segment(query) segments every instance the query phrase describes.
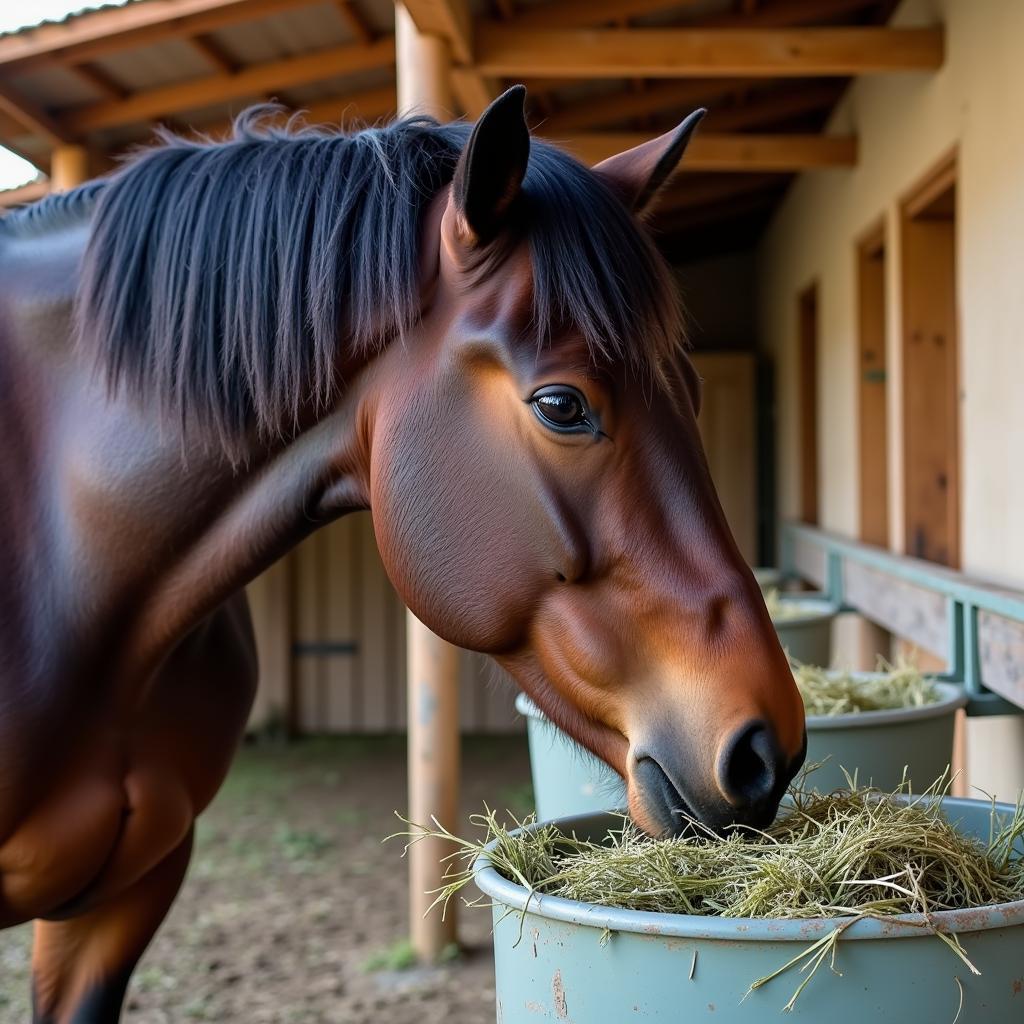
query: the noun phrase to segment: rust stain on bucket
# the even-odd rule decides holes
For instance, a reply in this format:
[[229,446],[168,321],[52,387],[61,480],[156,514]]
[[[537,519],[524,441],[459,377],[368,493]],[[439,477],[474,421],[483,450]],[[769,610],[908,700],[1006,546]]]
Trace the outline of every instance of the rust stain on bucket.
[[552,988],[555,1012],[558,1019],[563,1020],[567,1020],[568,1014],[566,998],[560,970],[556,970],[552,980]]

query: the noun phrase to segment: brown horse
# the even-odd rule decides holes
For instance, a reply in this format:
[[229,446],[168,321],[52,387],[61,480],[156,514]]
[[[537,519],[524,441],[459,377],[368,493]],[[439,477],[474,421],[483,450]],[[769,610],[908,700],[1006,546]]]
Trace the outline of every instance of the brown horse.
[[700,113],[672,133],[590,170],[529,137],[520,87],[499,98],[473,128],[414,119],[349,135],[266,128],[244,117],[227,143],[165,139],[105,180],[7,217],[0,227],[0,578],[0,927],[37,918],[33,967],[36,1022],[115,1022],[130,973],[175,896],[189,859],[194,820],[217,791],[241,736],[256,683],[253,637],[241,587],[318,526],[355,509],[371,509],[383,560],[398,592],[419,618],[450,642],[495,656],[548,715],[625,776],[633,817],[652,833],[676,830],[687,813],[714,825],[767,822],[803,754],[803,709],[759,592],[731,537],[710,481],[695,424],[700,384],[681,350],[680,315],[669,274],[639,220],[679,160]]

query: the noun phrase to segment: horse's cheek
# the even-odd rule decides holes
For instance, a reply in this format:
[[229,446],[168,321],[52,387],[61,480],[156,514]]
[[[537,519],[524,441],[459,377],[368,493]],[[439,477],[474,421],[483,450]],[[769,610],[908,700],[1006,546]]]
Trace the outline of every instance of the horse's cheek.
[[379,549],[391,581],[411,610],[435,632],[457,645],[480,651],[503,651],[521,643],[543,580],[536,544],[544,532],[535,503],[518,478],[520,470],[486,433],[467,429],[457,419],[431,416],[429,428],[407,408],[406,415],[390,423],[378,425],[372,464],[371,507]]

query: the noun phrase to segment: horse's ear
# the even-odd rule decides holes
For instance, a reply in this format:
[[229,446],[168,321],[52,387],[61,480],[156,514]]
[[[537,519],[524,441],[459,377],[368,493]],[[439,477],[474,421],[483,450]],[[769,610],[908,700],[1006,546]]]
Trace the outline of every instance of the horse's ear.
[[604,179],[632,210],[641,216],[653,206],[658,193],[675,171],[696,128],[707,112],[702,108],[694,111],[674,130],[631,149],[602,161],[593,168],[594,172]]
[[526,173],[530,150],[530,136],[524,109],[526,88],[516,84],[494,100],[480,117],[458,162],[452,185],[452,197],[458,217],[458,229],[463,241],[470,245],[485,244],[499,232],[503,221],[519,192]]

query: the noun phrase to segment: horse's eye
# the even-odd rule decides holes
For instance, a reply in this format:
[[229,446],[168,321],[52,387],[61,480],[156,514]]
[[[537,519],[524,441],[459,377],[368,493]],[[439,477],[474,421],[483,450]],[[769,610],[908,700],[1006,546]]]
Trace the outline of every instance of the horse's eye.
[[564,385],[552,385],[540,389],[534,393],[530,400],[536,414],[545,425],[560,432],[593,431],[593,426],[585,398],[574,388]]

